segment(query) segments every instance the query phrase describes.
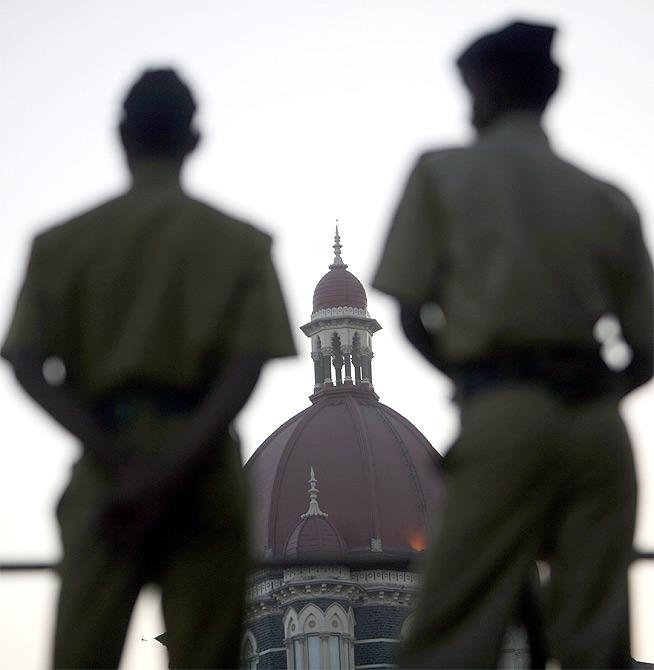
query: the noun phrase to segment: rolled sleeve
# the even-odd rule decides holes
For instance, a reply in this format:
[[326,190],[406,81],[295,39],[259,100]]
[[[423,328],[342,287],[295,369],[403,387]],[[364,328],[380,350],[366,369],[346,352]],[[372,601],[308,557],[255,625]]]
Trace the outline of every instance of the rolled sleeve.
[[411,173],[395,213],[380,261],[372,283],[375,288],[394,297],[404,304],[418,306],[434,299],[434,280],[437,264],[439,215],[436,208],[434,195],[427,179],[424,156],[418,160]]
[[620,264],[615,274],[616,298],[616,310],[622,326],[624,338],[636,353],[646,358],[650,363],[654,357],[654,297],[653,293],[654,277],[651,260],[644,241],[639,216],[634,207],[630,205],[627,218],[629,224],[624,239]]
[[13,356],[26,352],[47,355],[54,354],[52,324],[49,319],[48,272],[46,257],[41,240],[37,237],[33,242],[23,283],[18,296],[13,315],[6,337],[0,351],[0,355],[11,362]]
[[234,323],[230,339],[229,355],[234,356],[255,356],[267,359],[296,355],[295,348],[290,328],[286,307],[276,271],[270,256],[270,241],[266,247],[258,253],[240,286]]

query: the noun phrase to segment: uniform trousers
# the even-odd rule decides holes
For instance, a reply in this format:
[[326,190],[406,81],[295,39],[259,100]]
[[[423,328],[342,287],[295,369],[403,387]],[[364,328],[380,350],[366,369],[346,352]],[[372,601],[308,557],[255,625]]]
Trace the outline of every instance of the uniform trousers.
[[408,668],[496,668],[507,626],[514,617],[528,574],[538,558],[550,562],[551,574],[546,614],[546,632],[550,654],[565,668],[625,668],[631,665],[627,571],[631,559],[636,506],[636,482],[630,442],[614,399],[601,397],[573,403],[561,401],[556,395],[535,383],[507,382],[483,389],[461,402],[461,433],[444,460],[446,500],[442,514],[434,526],[425,579],[411,632],[402,649],[401,666]]
[[[61,581],[54,646],[54,668],[114,668],[118,666],[132,610],[141,588],[148,583],[158,585],[162,592],[162,609],[171,668],[233,668],[238,666],[247,564],[247,535],[245,489],[237,441],[226,435],[215,438],[215,451],[193,478],[193,484],[170,501],[161,520],[135,549],[123,549],[104,536],[100,522],[100,513],[115,482],[108,473],[96,464],[90,454],[84,454],[74,467],[72,478],[57,508],[64,556],[60,566]],[[156,458],[157,448],[181,426],[188,413],[171,403],[141,395],[112,404],[119,435],[117,445],[128,444]]]

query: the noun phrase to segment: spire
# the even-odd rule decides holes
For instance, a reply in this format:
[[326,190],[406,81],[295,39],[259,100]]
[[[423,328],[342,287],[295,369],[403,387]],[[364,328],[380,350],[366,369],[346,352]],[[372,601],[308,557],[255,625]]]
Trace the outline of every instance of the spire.
[[341,250],[342,246],[340,243],[340,238],[338,228],[338,222],[335,228],[335,235],[334,237],[335,243],[333,247],[335,255],[334,257],[334,261],[329,267],[330,270],[337,268],[341,268],[345,269],[349,266],[344,263],[341,257]]
[[317,498],[318,490],[316,486],[317,480],[314,473],[313,466],[310,469],[310,477],[309,482],[310,486],[308,490],[310,498],[309,507],[306,513],[301,515],[302,519],[313,516],[328,517],[328,514],[323,512],[320,510]]

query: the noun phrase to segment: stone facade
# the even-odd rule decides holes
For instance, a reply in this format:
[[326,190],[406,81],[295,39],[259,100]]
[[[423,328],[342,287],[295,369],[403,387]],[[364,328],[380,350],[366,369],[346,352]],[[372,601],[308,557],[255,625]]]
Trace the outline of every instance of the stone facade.
[[[356,566],[299,566],[283,569],[262,570],[252,575],[247,598],[247,631],[244,638],[243,661],[247,670],[292,670],[312,668],[352,670],[395,667],[395,656],[400,642],[411,625],[412,605],[420,586],[421,576],[404,563],[390,568],[361,569]],[[512,627],[507,634],[500,668],[517,669],[529,667],[529,654],[526,634],[521,628]],[[310,663],[307,639],[317,637],[317,666]],[[249,641],[251,652],[249,656],[244,652]],[[316,623],[311,629],[312,614]]]
[[[394,656],[404,631],[414,597],[420,585],[420,577],[403,563],[391,568],[361,569],[355,566],[297,566],[279,570],[263,570],[252,575],[247,600],[247,631],[243,645],[249,640],[254,653],[243,660],[247,667],[262,670],[278,670],[296,668],[313,668],[311,661],[320,658],[318,668],[377,668],[394,667]],[[308,649],[313,641],[315,649]]]

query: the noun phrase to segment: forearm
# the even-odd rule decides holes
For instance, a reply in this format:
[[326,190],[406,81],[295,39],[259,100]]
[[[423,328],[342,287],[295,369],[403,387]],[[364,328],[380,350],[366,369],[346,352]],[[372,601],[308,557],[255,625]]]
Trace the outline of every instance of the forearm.
[[264,361],[258,357],[238,359],[230,363],[213,385],[205,397],[175,440],[168,453],[172,468],[187,469],[203,459],[208,450],[212,448],[211,439],[214,435],[224,433],[246,403],[256,384]]
[[445,371],[446,364],[436,346],[434,334],[429,332],[425,327],[420,317],[420,313],[419,309],[408,305],[400,304],[400,317],[403,330],[407,338],[411,343],[428,362],[439,369]]
[[192,487],[205,459],[214,449],[223,447],[213,437],[223,435],[246,402],[256,383],[263,363],[262,359],[251,358],[235,360],[225,369],[185,424],[172,436],[169,442],[162,445],[157,459],[136,456],[126,464],[103,514],[103,523],[115,542],[133,544],[143,538],[143,533],[157,521],[181,491]]

